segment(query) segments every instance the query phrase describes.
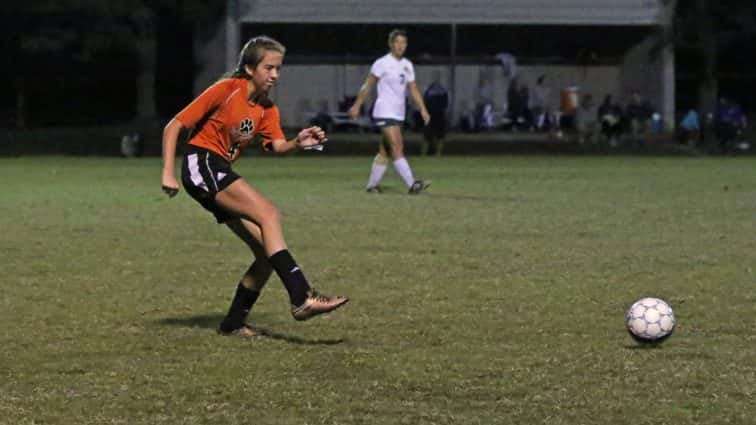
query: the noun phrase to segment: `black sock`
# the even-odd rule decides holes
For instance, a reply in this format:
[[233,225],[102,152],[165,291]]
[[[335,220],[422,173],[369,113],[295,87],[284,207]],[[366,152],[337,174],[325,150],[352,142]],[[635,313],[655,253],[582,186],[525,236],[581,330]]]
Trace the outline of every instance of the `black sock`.
[[254,304],[261,293],[256,290],[246,288],[239,282],[235,294],[228,312],[220,326],[222,332],[230,332],[243,326],[246,318],[251,308]]
[[288,250],[284,249],[276,253],[269,257],[269,261],[283,283],[289,293],[291,304],[295,306],[299,306],[303,304],[307,295],[307,291],[311,288],[304,275],[293,259]]

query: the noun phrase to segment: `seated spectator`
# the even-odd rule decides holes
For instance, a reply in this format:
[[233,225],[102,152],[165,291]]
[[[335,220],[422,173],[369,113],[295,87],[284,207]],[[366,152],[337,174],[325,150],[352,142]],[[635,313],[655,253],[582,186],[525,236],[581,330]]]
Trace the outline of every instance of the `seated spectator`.
[[565,129],[577,130],[576,121],[576,116],[577,110],[580,104],[580,88],[577,86],[568,86],[563,88],[560,94],[560,111],[558,122],[558,127]]
[[628,104],[625,111],[625,117],[628,123],[631,134],[636,135],[646,133],[649,129],[649,122],[653,113],[653,108],[648,101],[643,99],[641,95],[638,91],[633,91],[631,100]]
[[575,124],[578,134],[578,139],[579,143],[594,143],[596,138],[598,135],[599,124],[598,115],[598,108],[593,99],[592,94],[585,94],[581,100],[575,112]]
[[533,125],[536,130],[542,131],[550,129],[551,125],[551,91],[550,87],[546,85],[545,81],[546,75],[541,75],[537,80],[537,82],[532,91],[532,97],[530,97],[530,114],[532,115]]
[[486,104],[494,104],[494,88],[491,76],[486,72],[482,72],[479,76],[478,84],[475,91],[474,95],[474,99],[476,107],[480,107]]
[[611,94],[607,94],[603,102],[598,109],[598,117],[601,127],[601,134],[611,147],[615,147],[619,145],[619,139],[622,133],[623,116],[621,107],[614,102],[613,102]]
[[651,114],[651,118],[648,122],[650,132],[654,134],[658,134],[664,131],[664,119],[662,115],[658,112],[654,112]]
[[459,127],[461,131],[466,132],[473,132],[476,130],[475,125],[475,111],[473,107],[467,102],[463,102],[461,106],[461,112],[459,120]]
[[518,78],[513,78],[510,83],[507,93],[507,99],[509,118],[512,124],[512,129],[515,130],[525,128],[530,128],[532,121],[528,107],[529,95],[529,91],[526,85],[520,84]]
[[701,126],[698,112],[694,109],[690,108],[679,124],[679,132],[680,142],[693,147],[697,145],[700,138]]
[[726,152],[737,146],[738,139],[747,126],[747,119],[741,107],[737,103],[731,102],[727,97],[721,97],[714,118],[715,132],[722,152]]
[[495,126],[494,117],[494,112],[493,105],[489,103],[481,105],[476,112],[476,130],[481,131],[488,131],[493,130]]

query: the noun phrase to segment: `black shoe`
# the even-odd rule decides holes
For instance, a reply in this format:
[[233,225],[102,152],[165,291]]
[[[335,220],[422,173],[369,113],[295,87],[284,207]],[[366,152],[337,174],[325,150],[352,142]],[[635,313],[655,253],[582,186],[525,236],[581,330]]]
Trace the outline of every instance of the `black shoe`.
[[416,180],[409,189],[408,192],[410,194],[418,194],[425,190],[430,186],[431,182],[430,180]]
[[375,193],[379,194],[383,192],[383,191],[380,186],[376,185],[377,186],[372,186],[367,188],[366,191],[368,193]]

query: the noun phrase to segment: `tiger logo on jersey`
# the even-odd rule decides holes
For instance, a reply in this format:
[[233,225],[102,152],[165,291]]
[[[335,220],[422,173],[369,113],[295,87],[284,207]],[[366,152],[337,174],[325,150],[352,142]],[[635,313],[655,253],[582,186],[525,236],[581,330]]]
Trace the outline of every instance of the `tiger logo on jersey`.
[[247,145],[253,136],[255,125],[253,120],[249,118],[244,118],[241,122],[238,129],[233,129],[231,132],[232,140],[236,141],[229,147],[228,152],[229,156],[233,157],[237,150]]
[[240,122],[239,128],[232,131],[232,135],[234,139],[240,140],[244,140],[250,138],[254,132],[255,126],[254,122],[251,118],[246,118]]

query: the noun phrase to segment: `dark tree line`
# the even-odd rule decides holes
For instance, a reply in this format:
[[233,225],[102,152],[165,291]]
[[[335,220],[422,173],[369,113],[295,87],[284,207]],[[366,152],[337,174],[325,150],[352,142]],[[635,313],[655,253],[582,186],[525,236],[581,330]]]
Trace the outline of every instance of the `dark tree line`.
[[665,41],[674,44],[679,56],[689,63],[679,63],[678,67],[692,75],[696,82],[698,107],[700,111],[712,111],[720,91],[720,83],[727,75],[753,73],[753,68],[756,63],[754,58],[756,51],[752,43],[756,42],[756,2],[752,0],[679,0],[671,2],[675,11],[671,29]]
[[[13,2],[0,9],[0,30],[3,34],[0,46],[11,60],[3,70],[5,86],[2,90],[5,95],[12,91],[14,116],[10,120],[16,127],[25,128],[34,118],[29,112],[38,108],[59,115],[58,122],[65,122],[63,115],[79,108],[94,114],[111,109],[136,121],[154,120],[158,116],[155,77],[158,64],[158,35],[162,29],[169,37],[171,31],[177,31],[188,36],[182,46],[179,39],[175,45],[190,55],[192,50],[191,30],[213,24],[222,16],[224,2],[208,0],[43,0],[39,1]],[[45,109],[51,102],[57,104],[55,110]],[[120,102],[127,102],[130,106],[114,105]]]

